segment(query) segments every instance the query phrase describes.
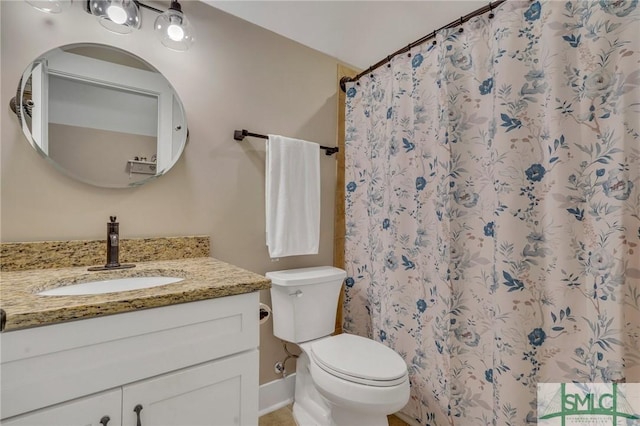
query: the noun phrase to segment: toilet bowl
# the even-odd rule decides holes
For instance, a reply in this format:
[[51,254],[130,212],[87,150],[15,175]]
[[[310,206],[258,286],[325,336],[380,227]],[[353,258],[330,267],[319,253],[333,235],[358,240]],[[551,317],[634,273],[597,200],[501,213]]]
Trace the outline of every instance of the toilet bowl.
[[293,410],[295,421],[302,426],[315,425],[330,426],[376,426],[388,425],[387,416],[401,409],[409,400],[409,383],[406,363],[396,352],[381,343],[359,336],[348,334],[331,335],[335,323],[336,307],[345,272],[334,267],[317,267],[266,273],[272,281],[271,292],[275,335],[285,341],[298,344],[302,351],[298,359]]
[[303,351],[306,346],[310,354],[310,373],[315,387],[329,405],[332,417],[337,425],[387,425],[387,416],[403,408],[409,397],[409,383],[406,363],[397,353],[380,343],[358,336],[346,334],[341,334],[307,344],[302,344]]

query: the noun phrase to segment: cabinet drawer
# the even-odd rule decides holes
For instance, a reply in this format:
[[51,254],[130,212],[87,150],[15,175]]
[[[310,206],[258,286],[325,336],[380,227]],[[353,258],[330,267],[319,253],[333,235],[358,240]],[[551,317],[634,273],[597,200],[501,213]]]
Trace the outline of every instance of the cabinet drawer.
[[0,371],[2,378],[1,419],[140,380],[244,351],[257,348],[259,340],[258,327],[259,303],[258,292],[138,311],[66,323],[1,333],[1,358]]
[[2,426],[117,426],[121,426],[121,413],[122,391],[118,389],[82,398],[27,414],[15,417],[11,419],[1,422]]

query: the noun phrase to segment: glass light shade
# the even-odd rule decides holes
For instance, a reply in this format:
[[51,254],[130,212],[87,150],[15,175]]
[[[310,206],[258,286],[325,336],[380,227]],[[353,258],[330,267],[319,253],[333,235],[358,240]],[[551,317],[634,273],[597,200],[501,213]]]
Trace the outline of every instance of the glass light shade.
[[70,7],[72,3],[72,0],[25,0],[28,4],[37,9],[44,12],[53,14],[62,12]]
[[141,16],[138,5],[132,0],[90,0],[89,4],[90,12],[98,18],[101,25],[113,32],[120,34],[125,34],[129,33],[134,29],[140,28],[141,24]]
[[173,50],[180,51],[186,51],[193,43],[195,38],[193,28],[187,18],[180,10],[170,9],[158,16],[155,22],[155,32],[163,45]]

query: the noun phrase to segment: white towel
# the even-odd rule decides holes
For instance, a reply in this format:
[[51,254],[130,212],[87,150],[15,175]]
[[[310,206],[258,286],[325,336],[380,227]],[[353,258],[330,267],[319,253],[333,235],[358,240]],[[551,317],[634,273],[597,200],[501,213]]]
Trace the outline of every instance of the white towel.
[[317,254],[319,245],[320,217],[320,183],[319,144],[275,135],[269,135],[266,159],[266,240],[270,257],[275,258],[297,255]]

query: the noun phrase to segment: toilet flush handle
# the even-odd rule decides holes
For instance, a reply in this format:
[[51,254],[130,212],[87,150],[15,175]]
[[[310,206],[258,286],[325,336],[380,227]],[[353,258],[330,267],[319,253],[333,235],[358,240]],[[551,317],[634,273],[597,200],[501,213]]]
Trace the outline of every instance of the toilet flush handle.
[[289,296],[292,296],[301,297],[303,293],[302,290],[299,289],[294,292],[295,293],[290,293]]

